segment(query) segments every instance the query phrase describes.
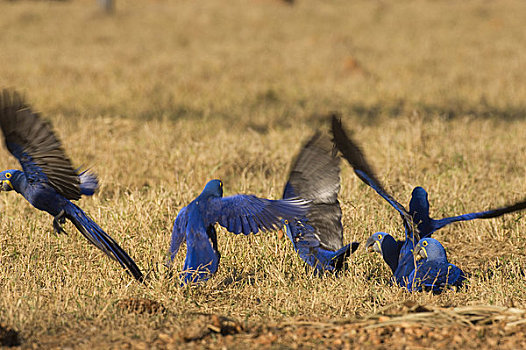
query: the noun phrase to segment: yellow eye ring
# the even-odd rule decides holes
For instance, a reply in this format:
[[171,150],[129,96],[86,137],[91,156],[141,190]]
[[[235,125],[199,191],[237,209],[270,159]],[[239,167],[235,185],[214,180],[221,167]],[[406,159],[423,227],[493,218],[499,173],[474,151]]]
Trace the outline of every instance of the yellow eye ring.
[[378,237],[378,240],[382,240],[383,236],[381,235],[376,236]]
[[289,223],[288,220],[286,220],[283,222],[287,225]]
[[5,177],[9,179],[9,177],[10,179],[12,175],[11,174],[11,173],[7,173],[6,172]]
[[422,246],[426,247],[428,244],[428,242],[427,241],[423,241],[422,244]]

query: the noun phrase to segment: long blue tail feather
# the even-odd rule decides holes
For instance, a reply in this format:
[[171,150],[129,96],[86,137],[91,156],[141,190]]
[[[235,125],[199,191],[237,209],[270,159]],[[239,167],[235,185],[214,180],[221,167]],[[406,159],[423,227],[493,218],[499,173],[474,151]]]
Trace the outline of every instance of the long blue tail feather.
[[66,207],[66,216],[76,227],[88,241],[97,247],[112,259],[116,260],[136,279],[141,282],[143,282],[144,278],[143,274],[130,256],[107,234],[90,218],[77,206],[70,201]]

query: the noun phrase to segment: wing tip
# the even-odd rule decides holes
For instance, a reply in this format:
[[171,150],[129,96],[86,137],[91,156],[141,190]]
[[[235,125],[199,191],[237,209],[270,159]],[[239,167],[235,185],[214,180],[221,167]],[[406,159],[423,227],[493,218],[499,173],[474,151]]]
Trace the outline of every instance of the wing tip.
[[3,88],[0,95],[0,110],[4,111],[6,109],[13,109],[18,110],[23,108],[27,108],[28,106],[25,101],[25,98],[23,94],[12,88]]
[[330,117],[331,121],[332,131],[340,129],[342,129],[341,115],[340,115],[336,113],[332,113]]

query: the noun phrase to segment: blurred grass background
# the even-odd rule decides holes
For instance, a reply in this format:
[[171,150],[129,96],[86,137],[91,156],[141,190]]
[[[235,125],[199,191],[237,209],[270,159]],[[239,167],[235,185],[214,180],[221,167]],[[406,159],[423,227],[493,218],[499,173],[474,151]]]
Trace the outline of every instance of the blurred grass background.
[[[0,87],[16,88],[52,123],[74,165],[90,165],[102,180],[99,194],[78,203],[135,258],[152,280],[151,286],[139,286],[67,224],[68,236],[54,236],[50,216],[33,208],[20,196],[4,192],[0,197],[0,320],[21,331],[25,344],[95,346],[151,341],[160,333],[181,330],[196,311],[224,314],[251,324],[308,319],[344,319],[369,315],[390,304],[406,300],[442,306],[489,304],[526,308],[524,277],[526,242],[524,213],[493,220],[452,225],[435,234],[447,249],[450,260],[472,274],[469,289],[436,296],[425,294],[410,295],[389,284],[389,270],[380,258],[359,249],[352,258],[351,269],[340,278],[319,279],[307,274],[288,241],[277,239],[275,233],[240,238],[222,231],[218,240],[222,256],[220,272],[201,289],[181,289],[165,275],[164,263],[172,225],[179,209],[194,198],[210,178],[222,178],[226,195],[244,192],[279,199],[293,157],[316,128],[327,128],[327,115],[333,111],[340,113],[395,198],[406,204],[415,185],[428,189],[434,218],[498,206],[523,198],[526,187],[526,39],[524,33],[525,1],[297,1],[292,5],[276,0],[226,1],[118,1],[113,17],[102,13],[94,0],[59,2],[37,1],[0,1]],[[346,241],[363,241],[376,230],[403,235],[398,215],[371,190],[362,184],[343,162],[341,200]],[[142,296],[162,303],[169,312],[151,315],[129,314],[118,307],[119,299]],[[0,168],[20,167],[4,148]],[[183,267],[184,249],[178,255],[176,266]]]

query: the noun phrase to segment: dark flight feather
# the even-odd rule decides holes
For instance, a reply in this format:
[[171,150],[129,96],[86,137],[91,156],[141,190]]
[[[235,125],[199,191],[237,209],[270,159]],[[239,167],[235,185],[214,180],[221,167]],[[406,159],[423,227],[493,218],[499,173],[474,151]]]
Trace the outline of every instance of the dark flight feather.
[[66,155],[60,142],[52,131],[51,125],[36,113],[32,112],[29,106],[24,102],[22,97],[16,92],[10,92],[4,89],[0,96],[0,123],[8,150],[17,158],[22,166],[28,181],[48,183],[59,193],[70,200],[77,200],[81,198],[80,180],[78,174],[72,165],[70,160]]
[[412,218],[408,211],[385,190],[382,184],[377,178],[372,168],[368,163],[360,147],[348,136],[343,127],[340,119],[336,115],[332,115],[332,125],[333,141],[344,157],[353,168],[357,176],[365,183],[371,187],[394,207],[400,214],[404,222],[404,226],[410,238],[414,238],[415,244],[420,239]]
[[340,189],[340,159],[334,146],[329,138],[317,132],[304,146],[292,165],[288,182],[285,189],[284,199],[297,197],[311,201],[311,205],[307,217],[307,224],[313,228],[312,234],[318,239],[321,248],[332,251],[336,251],[343,247],[343,227],[341,222],[342,214],[338,199],[338,193]]

